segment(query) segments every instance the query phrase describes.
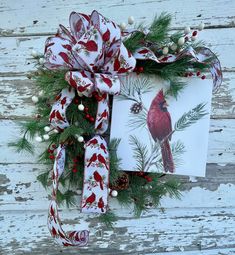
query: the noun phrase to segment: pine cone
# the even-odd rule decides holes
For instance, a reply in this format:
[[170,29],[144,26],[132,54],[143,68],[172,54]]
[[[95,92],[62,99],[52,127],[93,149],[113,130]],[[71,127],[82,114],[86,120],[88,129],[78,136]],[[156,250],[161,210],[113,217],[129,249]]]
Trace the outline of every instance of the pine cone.
[[128,174],[124,173],[115,181],[116,182],[112,185],[110,185],[110,189],[115,190],[124,190],[128,188],[129,186],[129,179]]
[[131,107],[130,109],[131,113],[136,114],[137,114],[142,111],[143,107],[142,103],[134,103]]

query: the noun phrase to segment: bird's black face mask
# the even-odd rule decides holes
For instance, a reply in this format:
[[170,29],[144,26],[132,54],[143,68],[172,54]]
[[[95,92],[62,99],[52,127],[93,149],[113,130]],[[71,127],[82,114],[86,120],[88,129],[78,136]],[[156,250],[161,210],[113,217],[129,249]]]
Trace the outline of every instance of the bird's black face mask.
[[167,112],[167,106],[168,106],[166,102],[167,101],[164,101],[159,103],[160,108],[163,112]]

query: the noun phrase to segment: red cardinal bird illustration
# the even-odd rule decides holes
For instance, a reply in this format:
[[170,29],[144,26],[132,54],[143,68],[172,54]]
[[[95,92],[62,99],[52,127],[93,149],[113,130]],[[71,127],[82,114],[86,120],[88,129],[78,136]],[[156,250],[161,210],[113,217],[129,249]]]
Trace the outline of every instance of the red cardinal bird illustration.
[[103,118],[104,118],[108,117],[108,113],[106,109],[105,109],[103,113],[101,114],[99,119],[97,120],[99,121]]
[[107,148],[103,145],[105,144],[101,143],[100,148],[105,152],[103,153],[107,154]]
[[86,48],[86,50],[91,52],[93,51],[97,51],[98,49],[98,47],[95,41],[92,40],[88,41],[86,43],[82,41],[77,42],[82,45]]
[[61,121],[66,122],[66,121],[61,115],[59,111],[56,111],[55,114],[56,118]]
[[104,208],[103,210],[104,206],[104,203],[102,197],[100,197],[99,200],[98,204],[98,208],[100,208],[102,212],[104,212]]
[[55,110],[53,110],[50,114],[50,123],[54,117],[55,119]]
[[97,157],[99,162],[105,165],[106,169],[109,170],[109,168],[105,159],[101,154],[97,154],[99,155]]
[[90,86],[92,85],[90,83],[84,86],[79,86],[78,85],[77,90],[82,93],[83,92]]
[[103,41],[106,41],[104,42],[109,41],[110,37],[110,32],[108,28],[105,33],[104,33],[102,37]]
[[98,142],[99,141],[95,138],[91,140],[87,143],[87,146],[92,145],[96,145]]
[[96,170],[93,174],[95,181],[99,183],[100,185],[101,190],[103,190],[103,179],[101,175],[100,175]]
[[110,89],[112,86],[112,80],[108,78],[101,74],[102,79],[105,84],[107,84],[107,85]]
[[57,232],[55,228],[53,226],[51,231],[53,236],[56,236],[57,234]]
[[168,111],[167,110],[167,105],[166,101],[164,97],[163,90],[160,90],[152,102],[147,116],[147,124],[150,132],[154,140],[156,141],[158,140],[161,144],[161,149],[163,164],[165,172],[174,172],[174,168],[175,169],[171,150],[169,142],[171,132],[172,132],[171,117]]
[[65,103],[66,105],[66,99],[68,98],[64,97],[61,101],[62,108],[63,110]]
[[95,152],[91,157],[89,161],[89,164],[87,166],[88,168],[91,164],[91,163],[95,162],[97,160],[97,156]]
[[92,193],[86,200],[83,206],[81,207],[84,208],[89,202],[90,205],[95,201],[96,197],[95,193]]

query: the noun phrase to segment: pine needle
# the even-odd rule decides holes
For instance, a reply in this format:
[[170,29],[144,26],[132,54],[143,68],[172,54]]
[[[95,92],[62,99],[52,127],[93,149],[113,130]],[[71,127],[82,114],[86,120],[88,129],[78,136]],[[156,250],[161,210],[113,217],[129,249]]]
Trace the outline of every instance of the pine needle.
[[12,142],[8,144],[10,147],[14,147],[16,152],[18,153],[24,151],[28,152],[28,153],[32,154],[34,153],[34,149],[32,144],[24,137],[26,136],[21,137],[23,138],[19,138],[16,142]]
[[176,122],[174,127],[175,131],[181,131],[195,123],[202,118],[208,114],[209,113],[205,112],[204,108],[206,104],[202,103],[199,104],[191,110],[186,113],[183,114],[177,122]]

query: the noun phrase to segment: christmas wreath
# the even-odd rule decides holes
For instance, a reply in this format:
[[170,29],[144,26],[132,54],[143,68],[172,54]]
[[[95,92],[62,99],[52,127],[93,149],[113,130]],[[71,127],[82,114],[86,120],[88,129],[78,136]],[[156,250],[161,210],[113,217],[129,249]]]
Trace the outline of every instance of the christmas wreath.
[[[39,174],[37,178],[45,188],[52,187],[51,203],[49,207],[48,224],[51,234],[58,243],[67,246],[84,246],[88,241],[89,232],[85,230],[65,233],[60,222],[57,204],[65,202],[68,206],[75,203],[74,196],[81,195],[81,212],[92,212],[101,213],[100,220],[111,226],[115,218],[108,205],[108,196],[115,197],[121,205],[129,206],[133,202],[135,214],[140,216],[142,211],[152,207],[158,206],[162,197],[168,194],[173,197],[180,198],[180,185],[177,180],[162,173],[147,173],[141,167],[141,160],[144,156],[144,149],[133,137],[133,142],[136,147],[136,154],[140,162],[139,172],[130,172],[120,171],[120,159],[117,155],[118,139],[109,140],[109,130],[110,106],[113,96],[119,94],[121,87],[120,77],[125,76],[132,72],[137,74],[156,75],[171,83],[165,94],[176,97],[187,84],[179,78],[196,76],[202,80],[206,78],[205,72],[209,70],[212,74],[214,89],[218,88],[222,80],[221,68],[218,59],[209,49],[204,47],[202,42],[196,41],[199,31],[205,27],[201,23],[198,28],[192,30],[187,26],[184,31],[172,33],[170,29],[171,16],[165,13],[155,18],[149,28],[142,24],[133,28],[134,18],[130,16],[128,20],[129,27],[124,23],[118,25],[104,17],[95,10],[91,15],[72,12],[69,19],[70,25],[70,30],[60,25],[56,35],[48,38],[45,44],[45,51],[43,55],[35,51],[31,53],[35,60],[37,70],[28,74],[28,78],[35,80],[38,91],[38,96],[33,96],[32,101],[36,104],[37,113],[34,119],[22,124],[23,137],[10,145],[17,147],[17,151],[25,150],[33,154],[34,146],[30,140],[44,143],[46,147],[45,151],[40,155],[39,162],[48,164],[48,170]],[[181,125],[186,126],[204,116],[203,104],[188,115],[183,116]],[[142,105],[136,101],[130,109],[133,114],[139,113],[142,109]],[[128,96],[124,92],[123,97]],[[175,149],[180,151],[181,147]]]

